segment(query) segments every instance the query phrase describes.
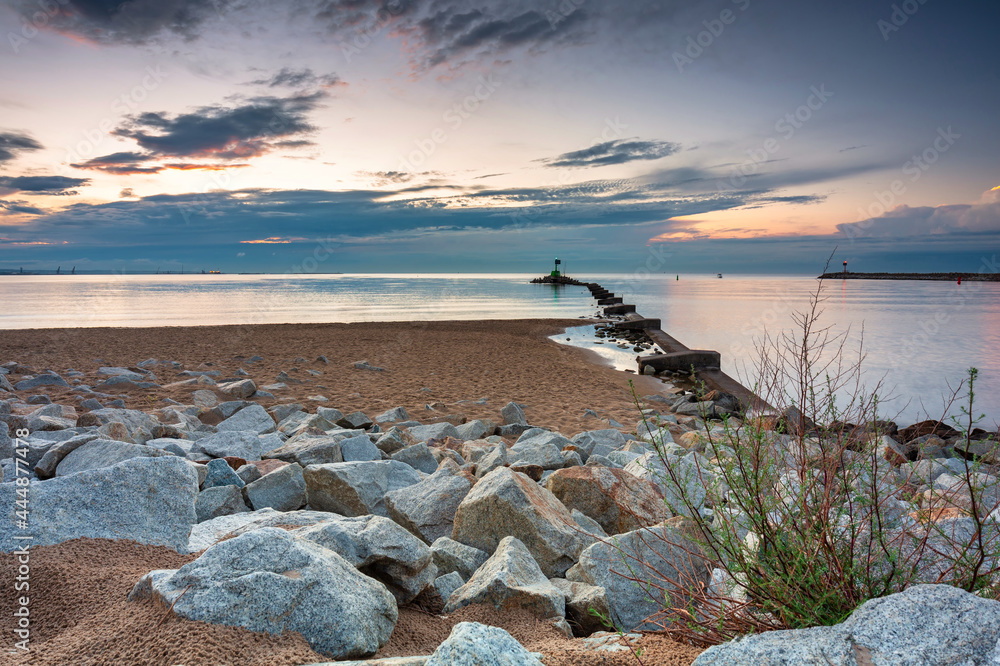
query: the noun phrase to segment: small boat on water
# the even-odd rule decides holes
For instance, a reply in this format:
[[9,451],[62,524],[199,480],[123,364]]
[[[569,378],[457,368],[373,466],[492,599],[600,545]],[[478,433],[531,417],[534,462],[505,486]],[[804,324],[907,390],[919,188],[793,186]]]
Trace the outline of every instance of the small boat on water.
[[718,273],[717,276],[720,279],[724,276],[720,273]]

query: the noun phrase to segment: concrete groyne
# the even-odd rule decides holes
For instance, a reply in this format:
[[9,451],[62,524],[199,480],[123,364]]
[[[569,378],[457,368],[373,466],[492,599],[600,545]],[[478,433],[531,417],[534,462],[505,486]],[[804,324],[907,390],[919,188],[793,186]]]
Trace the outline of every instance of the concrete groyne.
[[748,411],[756,411],[773,409],[765,400],[721,370],[721,353],[714,350],[691,349],[662,330],[660,318],[648,318],[638,314],[634,305],[624,303],[624,299],[595,282],[584,282],[562,276],[546,276],[531,281],[535,283],[566,284],[587,287],[599,306],[604,306],[603,312],[606,317],[617,317],[613,323],[614,328],[621,331],[640,331],[664,353],[637,356],[638,374],[645,374],[648,366],[654,373],[667,372],[694,372],[697,379],[708,389],[733,394]]

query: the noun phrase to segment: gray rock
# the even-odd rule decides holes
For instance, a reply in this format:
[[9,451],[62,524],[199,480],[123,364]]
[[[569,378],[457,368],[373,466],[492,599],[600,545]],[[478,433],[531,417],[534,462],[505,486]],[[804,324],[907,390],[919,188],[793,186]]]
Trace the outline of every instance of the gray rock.
[[79,407],[84,410],[91,411],[99,409],[103,409],[105,407],[97,399],[89,398],[80,402]]
[[386,370],[384,368],[378,367],[371,364],[366,360],[364,360],[353,363],[353,367],[356,369],[370,371],[379,372],[383,372]]
[[[606,590],[611,613],[610,617],[617,627],[625,631],[636,629],[653,629],[656,625],[646,623],[644,619],[665,607],[664,589],[677,596],[673,604],[683,604],[687,601],[671,588],[670,581],[679,585],[696,584],[700,581],[708,584],[712,573],[704,558],[692,554],[700,554],[698,546],[687,540],[680,531],[663,525],[618,535],[613,542],[598,542],[585,549],[580,556],[578,565],[566,576],[569,580],[602,587]],[[646,582],[633,582],[628,576],[639,579]]]
[[468,494],[457,510],[452,539],[492,553],[505,536],[514,536],[524,543],[547,577],[560,577],[577,560],[583,550],[593,541],[593,537],[583,534],[567,509],[551,492],[540,487],[526,475],[513,472],[508,468],[498,468],[479,481]]
[[401,421],[405,421],[409,419],[409,415],[404,407],[398,406],[382,413],[375,417],[375,421],[380,424]]
[[984,599],[947,585],[915,585],[900,593],[867,601],[855,610],[845,622],[833,626],[763,633],[709,648],[694,661],[695,666],[711,666],[740,663],[771,665],[791,663],[849,665],[860,664],[858,647],[867,658],[867,663],[888,666],[935,666],[941,664],[993,664],[998,655],[997,637],[1000,632],[1000,602]]
[[562,451],[561,455],[564,461],[563,468],[568,468],[583,465],[583,460],[577,451],[567,450],[569,451]]
[[211,412],[221,420],[229,418],[242,409],[255,403],[245,400],[234,400],[220,403],[213,408],[212,408]]
[[597,449],[597,453],[605,456],[612,451],[618,449],[626,444],[627,439],[623,433],[616,429],[603,429],[583,432],[578,434],[572,438],[572,442],[581,454],[581,458],[586,462],[591,454]]
[[692,456],[697,454],[681,456],[668,454],[664,457],[671,465],[669,471],[659,453],[648,452],[624,466],[624,471],[637,477],[652,482],[662,494],[666,505],[671,512],[677,515],[692,515],[691,505],[698,507],[703,505],[716,483],[709,464],[703,459],[701,465],[695,462]]
[[368,462],[349,462],[306,466],[304,474],[309,503],[312,508],[341,514],[347,516],[359,516],[369,514],[387,516],[384,499],[386,493],[418,483],[423,476],[410,466],[397,461],[372,461]]
[[337,425],[347,429],[368,429],[373,425],[373,421],[362,412],[358,411],[346,415],[337,421]]
[[664,503],[663,497],[655,484],[645,479],[637,478],[623,470],[587,466],[577,469],[558,470],[545,480],[545,487],[552,493],[569,509],[575,509],[595,520],[607,534],[617,534],[658,524],[671,516]]
[[[142,445],[105,439],[93,439],[77,446],[67,453],[57,465],[55,472],[55,476],[66,476],[79,472],[107,467],[138,457],[151,457],[173,456],[173,454],[159,449]],[[64,442],[52,448],[68,445]]]
[[452,535],[454,517],[458,507],[472,487],[471,481],[464,475],[459,472],[458,466],[449,462],[444,464],[428,477],[415,484],[387,493],[384,502],[388,516],[428,544],[434,543],[437,539]]
[[440,597],[446,604],[455,590],[462,586],[465,582],[461,576],[456,572],[451,572],[441,576],[434,580],[434,586]]
[[501,540],[495,552],[473,575],[471,579],[452,594],[445,608],[445,613],[450,613],[470,604],[483,603],[491,605],[498,609],[522,608],[543,619],[565,616],[565,599],[562,593],[549,582],[525,546],[515,537],[508,536]]
[[306,486],[303,474],[303,468],[297,464],[293,463],[262,476],[258,479],[248,483],[244,490],[244,494],[254,510],[266,508],[272,508],[279,511],[294,511],[305,505],[307,501]]
[[43,394],[29,396],[25,403],[32,405],[45,405],[52,404],[52,400],[48,396]]
[[344,462],[340,444],[341,438],[334,436],[318,436],[300,435],[288,441],[280,447],[265,454],[265,457],[298,464],[304,467],[310,465]]
[[[0,422],[0,459],[12,458],[14,454],[14,440],[10,437],[8,424],[4,422]],[[59,464],[57,460],[55,464]]]
[[589,456],[586,461],[585,466],[603,467],[607,468],[618,469],[622,468],[623,466],[616,463],[609,458],[599,454],[594,453]]
[[330,519],[329,512],[304,511],[281,512],[268,508],[250,512],[219,517],[192,526],[187,552],[197,552],[203,550],[225,538],[237,536],[265,527],[274,527],[305,526],[315,524]]
[[294,530],[293,534],[336,552],[363,573],[383,583],[394,596],[398,604],[403,605],[413,600],[422,592],[431,587],[437,576],[437,570],[429,547],[397,524],[386,518],[370,515],[357,517],[336,516],[315,524]]
[[345,462],[362,461],[373,461],[382,459],[380,450],[372,443],[370,438],[366,434],[356,436],[341,440],[340,444],[342,457]]
[[246,464],[236,470],[237,474],[247,485],[259,479],[263,476],[258,467],[252,464]]
[[[118,422],[124,424],[132,441],[141,444],[147,440],[153,438],[153,432],[160,424],[154,417],[141,411],[108,407],[90,412],[80,417],[79,425],[103,425],[113,422]],[[82,422],[86,418],[86,423]]]
[[210,408],[215,407],[218,403],[218,399],[214,392],[204,389],[194,390],[192,394],[192,399],[194,404],[199,407],[206,408]]
[[30,390],[43,386],[55,386],[68,387],[69,385],[63,378],[56,374],[43,374],[35,376],[29,379],[22,380],[14,384],[13,388],[19,391]]
[[509,424],[496,427],[496,435],[507,438],[514,437],[518,437],[529,430],[533,429],[533,426],[522,424]]
[[507,448],[503,442],[496,444],[494,449],[479,459],[476,465],[476,478],[483,478],[496,469],[508,465],[509,461],[507,452]]
[[425,442],[434,439],[443,439],[447,437],[459,438],[459,434],[455,426],[447,422],[441,422],[427,425],[412,426],[408,430],[410,435],[418,442]]
[[477,623],[463,622],[456,625],[447,639],[440,644],[424,666],[543,666],[537,655],[528,651],[505,630]]
[[458,434],[458,438],[466,441],[478,439],[492,435],[496,429],[496,425],[490,421],[480,420],[473,420],[455,427]]
[[0,374],[0,391],[11,393],[15,391],[14,387],[7,378],[4,374]]
[[218,390],[225,394],[244,399],[251,397],[257,391],[257,387],[255,383],[252,379],[244,379],[235,381],[222,383],[218,384]]
[[448,537],[440,537],[431,544],[431,549],[434,561],[440,574],[455,572],[459,574],[463,580],[468,580],[489,558],[489,554],[481,550],[458,542]]
[[[84,433],[59,443],[47,450],[34,467],[35,474],[41,479],[48,479],[55,475],[58,466],[67,455],[81,446],[98,438],[98,433]],[[13,448],[9,437],[5,440],[7,424],[0,424],[0,459],[13,456]]]
[[196,560],[176,570],[156,570],[143,577],[128,596],[130,601],[152,598],[172,607],[175,614],[190,620],[233,626],[279,635],[287,631],[300,632],[314,649],[337,659],[370,656],[387,642],[398,617],[395,600],[385,586],[361,573],[342,557],[331,551],[277,528],[263,528],[211,546]]
[[[109,467],[85,471],[69,476],[31,484],[31,512],[30,521],[33,546],[51,545],[82,537],[133,540],[143,544],[164,545],[182,552],[186,547],[191,526],[196,522],[195,503],[198,490],[196,471],[185,461],[174,456],[156,458],[137,458]],[[15,505],[16,483],[0,483],[0,498],[9,508]],[[21,543],[12,539],[12,531],[0,530],[0,551],[7,552],[20,547]]]
[[257,432],[253,430],[246,431],[226,431],[209,435],[193,443],[191,447],[191,453],[195,455],[202,455],[206,458],[238,457],[247,460],[260,460],[262,453],[262,444]]
[[610,611],[606,592],[604,588],[583,583],[569,581],[565,579],[556,578],[549,581],[564,594],[566,606],[566,617],[574,628],[574,634],[578,636],[588,636],[596,632],[615,628],[606,626],[600,618],[593,611],[604,617],[609,617]]
[[207,488],[198,494],[195,506],[198,523],[221,516],[239,513],[248,512],[249,510],[245,503],[240,489],[232,484]]
[[422,442],[403,449],[392,454],[392,459],[405,463],[418,470],[425,473],[430,474],[434,473],[438,466],[438,462],[431,453],[426,443]]
[[541,430],[529,430],[520,436],[507,453],[511,464],[530,465],[538,465],[544,470],[562,469],[566,463],[561,452],[564,446],[572,445],[572,441],[557,433]]
[[376,442],[376,447],[381,451],[390,455],[418,442],[410,435],[408,431],[396,426],[394,426],[380,436]]
[[217,429],[221,432],[226,431],[252,431],[258,434],[274,432],[277,426],[273,419],[262,406],[256,403],[252,403],[234,414],[217,425]]
[[514,402],[510,402],[501,409],[501,415],[505,425],[527,425],[528,423],[526,416],[520,406]]
[[285,403],[269,407],[267,410],[272,417],[279,425],[279,430],[281,427],[281,423],[289,416],[299,412],[303,412],[304,406],[300,403],[295,402],[293,403]]
[[202,489],[206,489],[218,486],[234,486],[239,489],[244,487],[245,483],[236,473],[224,459],[218,458],[209,461],[207,465],[207,475],[202,485]]
[[335,421],[330,421],[318,414],[310,414],[304,411],[298,410],[287,415],[278,422],[277,430],[290,436],[294,436],[310,428],[326,431],[335,427]]

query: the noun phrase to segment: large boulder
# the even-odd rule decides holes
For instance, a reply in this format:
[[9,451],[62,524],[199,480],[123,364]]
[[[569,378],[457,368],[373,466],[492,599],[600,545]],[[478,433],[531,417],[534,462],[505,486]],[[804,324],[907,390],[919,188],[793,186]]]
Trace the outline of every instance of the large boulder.
[[415,484],[422,480],[423,475],[405,463],[390,461],[350,462],[306,466],[304,473],[309,504],[312,508],[348,516],[359,516],[369,514],[387,516],[384,500],[386,493]]
[[446,614],[468,605],[482,603],[491,605],[498,609],[523,608],[542,619],[565,617],[565,597],[545,576],[525,546],[516,537],[505,537],[491,557],[475,572],[470,580],[452,593],[445,608]]
[[213,545],[194,561],[176,570],[157,570],[145,575],[129,594],[129,601],[152,598],[166,605],[173,604],[173,613],[190,620],[232,626],[278,635],[287,631],[300,632],[313,649],[337,659],[365,657],[373,654],[388,641],[398,616],[395,600],[384,585],[360,572],[337,553],[295,536],[279,528],[263,528]]
[[565,462],[561,452],[564,446],[572,445],[572,441],[558,433],[537,429],[532,429],[521,435],[514,445],[509,450],[507,454],[511,464],[526,465],[538,465],[544,470],[551,470],[560,469],[564,466]]
[[163,450],[143,445],[105,439],[95,439],[79,446],[70,451],[57,466],[55,472],[56,476],[66,476],[83,471],[108,467],[135,458],[144,457],[148,458],[168,456],[174,455]]
[[492,553],[504,537],[514,536],[524,544],[547,576],[552,577],[562,576],[594,538],[584,533],[563,504],[550,492],[539,486],[526,475],[501,467],[491,472],[477,483],[458,507],[452,536],[455,540]]
[[426,443],[421,442],[398,451],[391,455],[391,459],[406,463],[417,470],[429,474],[434,473],[438,465],[437,461],[432,454]]
[[459,438],[459,434],[455,426],[447,422],[441,422],[425,425],[413,426],[408,429],[409,434],[418,442],[425,442],[434,439],[443,439],[447,437]]
[[[53,545],[77,538],[129,539],[144,544],[167,546],[182,552],[186,549],[191,526],[196,523],[195,503],[198,492],[198,474],[189,462],[174,456],[149,458],[136,458],[111,466],[30,484],[30,532],[33,546]],[[0,497],[3,506],[15,507],[18,486],[12,482],[0,484]],[[14,530],[0,530],[0,551],[8,552],[22,546],[21,542],[13,540]]]
[[[68,454],[87,443],[99,438],[98,432],[86,432],[59,443],[48,449],[35,465],[34,470],[39,479],[47,479],[55,476],[58,466]],[[6,435],[6,424],[0,422],[0,459],[13,457],[13,450],[8,436],[6,441],[10,447],[8,455],[4,455],[4,439]]]
[[361,434],[356,436],[343,439],[340,443],[342,457],[345,462],[364,461],[373,461],[382,459],[381,452],[372,442],[368,435]]
[[340,445],[341,437],[329,435],[299,435],[287,441],[280,447],[265,453],[266,457],[292,463],[296,463],[304,467],[311,465],[334,463],[339,463],[344,461]]
[[688,601],[682,588],[702,582],[707,584],[711,577],[711,571],[697,544],[688,540],[681,530],[663,525],[618,535],[613,541],[595,543],[581,553],[578,565],[568,572],[566,579],[605,588],[610,607],[611,619],[618,628],[628,631],[636,629],[655,630],[657,626],[644,621],[647,617],[666,608],[682,606]]
[[250,511],[243,500],[241,489],[232,485],[211,487],[199,493],[195,504],[197,519],[199,523],[222,516]]
[[388,516],[428,544],[434,543],[436,539],[451,535],[456,511],[472,487],[472,483],[467,476],[461,473],[457,465],[451,461],[447,461],[431,475],[415,484],[387,493],[384,501]]
[[731,664],[829,664],[844,666],[866,663],[881,666],[928,666],[942,664],[1000,664],[1000,649],[997,638],[1000,633],[1000,602],[989,600],[947,585],[916,585],[896,594],[867,601],[856,609],[846,621],[835,626],[767,632],[711,647],[695,659],[694,666],[719,666]]
[[242,399],[250,398],[257,390],[255,382],[251,379],[247,378],[230,382],[220,383],[217,388],[222,393]]
[[295,463],[286,465],[259,478],[246,485],[243,493],[254,510],[266,508],[272,508],[279,511],[294,511],[305,505],[307,501],[306,487],[302,467]]
[[115,422],[122,423],[126,428],[131,441],[141,444],[147,440],[154,438],[153,432],[160,424],[154,417],[144,412],[137,410],[110,408],[104,408],[91,411],[80,416],[77,420],[77,426],[102,426],[108,423]]
[[191,445],[191,450],[194,455],[209,458],[236,457],[246,460],[257,460],[261,458],[262,452],[262,444],[258,433],[252,429],[242,431],[224,431],[209,435],[197,441]]
[[691,516],[693,507],[701,507],[712,493],[716,492],[717,481],[710,465],[706,458],[697,463],[694,458],[697,454],[677,455],[671,452],[664,454],[653,452],[647,452],[624,466],[624,471],[638,478],[652,483],[662,493],[666,507],[674,514]]
[[545,486],[569,509],[576,509],[598,522],[605,532],[610,535],[626,532],[660,523],[670,517],[662,496],[655,485],[650,481],[636,477],[622,470],[599,467],[573,467],[556,471],[546,479]]
[[228,418],[219,423],[216,427],[220,432],[229,431],[252,431],[258,434],[264,434],[274,432],[278,425],[264,407],[256,403],[252,403],[241,409]]
[[593,454],[607,456],[610,452],[618,449],[626,444],[627,439],[623,433],[615,428],[582,432],[573,437],[572,441],[585,461]]
[[334,551],[344,558],[363,573],[383,583],[394,596],[399,605],[407,604],[432,585],[438,574],[430,548],[425,544],[391,520],[378,516],[346,517],[336,516],[310,526],[298,528],[293,533],[297,536]]
[[456,625],[447,639],[441,643],[429,659],[425,662],[424,666],[543,666],[538,655],[527,650],[505,630],[477,623],[463,622]]
[[329,512],[309,511],[304,510],[284,512],[267,508],[249,512],[222,516],[192,526],[187,552],[198,552],[224,539],[243,534],[265,527],[280,527],[284,529],[311,525],[328,520],[331,516]]

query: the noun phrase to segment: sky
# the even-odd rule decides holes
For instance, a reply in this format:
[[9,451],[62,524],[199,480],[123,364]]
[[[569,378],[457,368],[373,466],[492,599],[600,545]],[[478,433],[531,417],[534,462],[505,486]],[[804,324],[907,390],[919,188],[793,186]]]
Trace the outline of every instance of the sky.
[[1000,43],[994,38],[1000,12],[997,2],[757,0],[296,0],[0,0],[0,270],[222,271],[227,272],[545,272],[558,255],[571,272],[819,273],[828,259],[857,271],[1000,271]]

